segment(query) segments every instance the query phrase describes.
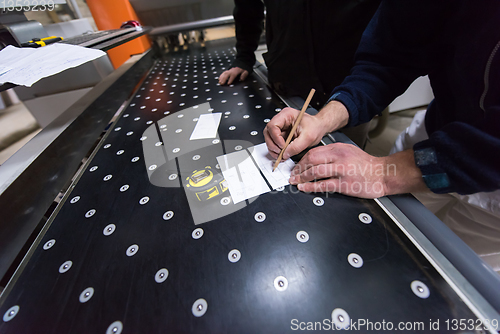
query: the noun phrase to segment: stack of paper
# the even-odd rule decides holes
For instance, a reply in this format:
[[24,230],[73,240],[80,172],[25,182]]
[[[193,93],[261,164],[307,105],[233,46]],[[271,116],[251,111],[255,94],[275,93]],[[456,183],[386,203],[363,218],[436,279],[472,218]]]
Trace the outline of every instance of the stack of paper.
[[102,51],[68,44],[56,43],[40,48],[19,48],[9,45],[0,51],[0,84],[8,82],[18,85],[21,85],[30,87],[42,78],[47,77],[96,59],[106,54]]
[[291,159],[281,163],[273,173],[272,169],[274,164],[273,158],[269,155],[267,147],[265,143],[251,147],[247,150],[239,151],[217,157],[217,160],[221,168],[224,177],[227,183],[234,204],[284,186],[288,185],[291,172],[295,164]]

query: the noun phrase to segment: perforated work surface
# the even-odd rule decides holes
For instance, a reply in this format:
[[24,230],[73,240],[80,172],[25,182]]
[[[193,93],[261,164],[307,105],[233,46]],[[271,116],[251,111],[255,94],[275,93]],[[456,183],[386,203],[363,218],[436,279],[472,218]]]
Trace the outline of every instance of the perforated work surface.
[[[217,86],[217,76],[229,66],[234,56],[232,47],[212,46],[207,50],[191,50],[168,56],[158,62],[97,152],[54,220],[10,292],[2,299],[0,333],[226,333],[282,333],[291,331],[292,321],[321,322],[334,316],[334,321],[368,319],[373,322],[423,322],[428,330],[429,319],[476,319],[472,313],[432,266],[374,202],[337,195],[304,194],[289,186],[237,205],[227,200],[227,191],[207,201],[197,201],[190,190],[183,186],[193,171],[209,167],[218,176],[216,156],[262,143],[265,121],[285,106],[255,75],[230,87]],[[189,138],[195,123],[192,116],[199,111],[223,113],[217,138],[202,140],[195,145]]]

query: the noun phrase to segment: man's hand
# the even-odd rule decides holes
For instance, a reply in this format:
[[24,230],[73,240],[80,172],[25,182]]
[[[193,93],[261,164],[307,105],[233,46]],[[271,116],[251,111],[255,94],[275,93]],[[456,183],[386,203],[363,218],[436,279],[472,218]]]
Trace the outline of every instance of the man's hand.
[[366,198],[376,198],[388,195],[427,190],[420,169],[414,164],[413,149],[397,153],[387,157],[373,157],[354,145],[340,143],[336,143],[311,149],[295,167],[292,171],[290,183],[298,186],[299,190],[307,192],[333,192],[342,193],[350,196]]
[[227,81],[228,85],[232,84],[236,78],[240,77],[240,81],[244,81],[248,76],[249,72],[241,68],[238,67],[234,67],[230,69],[223,72],[219,77],[219,84],[221,85],[225,85]]
[[[264,130],[264,137],[270,154],[273,158],[277,158],[282,149],[285,145],[286,140],[292,127],[300,112],[301,111],[291,108],[285,108],[269,122]],[[309,147],[319,143],[324,134],[324,130],[321,129],[323,125],[319,119],[308,114],[304,114],[301,122],[295,132],[293,139],[284,153],[283,157],[283,161],[301,152]]]
[[[346,109],[340,102],[332,101],[325,106],[317,115],[313,116],[306,113],[298,127],[291,142],[284,153],[283,157],[283,161],[301,152],[306,149],[319,143],[324,135],[337,129],[347,124],[349,115]],[[278,156],[284,146],[289,133],[293,126],[300,112],[292,108],[285,108],[270,121],[264,130],[264,136],[270,154],[274,159]]]

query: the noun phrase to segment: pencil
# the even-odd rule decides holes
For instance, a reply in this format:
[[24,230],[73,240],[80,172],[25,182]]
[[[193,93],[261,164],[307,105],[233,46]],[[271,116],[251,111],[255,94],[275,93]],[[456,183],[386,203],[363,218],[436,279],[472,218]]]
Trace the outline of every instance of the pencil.
[[281,161],[284,153],[294,135],[297,128],[300,123],[303,116],[315,92],[315,89],[311,89],[311,90],[293,126],[289,134],[285,144],[278,157],[273,168],[273,173]]

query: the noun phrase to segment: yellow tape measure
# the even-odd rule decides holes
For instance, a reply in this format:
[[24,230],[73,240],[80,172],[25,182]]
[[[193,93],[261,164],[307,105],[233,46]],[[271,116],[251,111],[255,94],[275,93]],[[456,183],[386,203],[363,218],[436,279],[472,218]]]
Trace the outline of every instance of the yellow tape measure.
[[42,39],[36,38],[32,40],[21,44],[22,47],[34,47],[36,48],[45,46],[49,44],[55,43],[60,41],[63,40],[63,37],[51,36],[52,37],[40,38]]
[[205,169],[199,171],[196,170],[185,180],[189,182],[186,186],[189,190],[193,191],[199,201],[206,201],[219,195],[228,190],[227,183],[221,174],[214,174],[210,166],[206,166]]

